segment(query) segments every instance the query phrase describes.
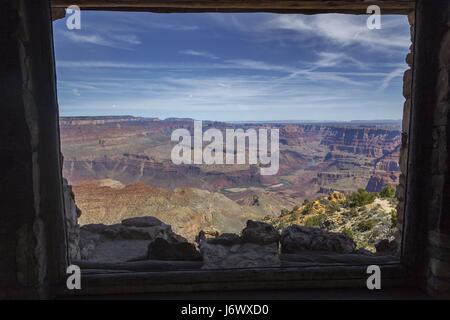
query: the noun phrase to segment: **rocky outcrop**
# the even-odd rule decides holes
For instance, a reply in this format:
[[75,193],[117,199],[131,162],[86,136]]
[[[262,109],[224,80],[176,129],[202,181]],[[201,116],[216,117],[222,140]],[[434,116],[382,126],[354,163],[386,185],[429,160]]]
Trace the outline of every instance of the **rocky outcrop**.
[[264,245],[249,243],[236,244],[231,246],[217,245],[206,242],[201,244],[200,248],[203,258],[203,269],[225,269],[248,268],[279,267],[281,264],[278,254],[278,244],[275,243]]
[[267,223],[253,221],[249,220],[240,237],[235,234],[223,234],[216,238],[208,240],[204,240],[200,242],[200,250],[202,254],[204,263],[202,269],[225,269],[246,268],[279,267],[281,264],[278,253],[279,232]]
[[[181,256],[189,260],[194,257],[198,259],[199,255],[191,250],[192,255],[185,254],[191,249],[196,249],[193,245],[188,243],[186,239],[179,235],[173,232],[170,225],[165,224],[155,217],[147,216],[149,217],[137,217],[123,220],[120,224],[109,225],[99,224],[91,224],[82,226],[80,234],[81,238],[80,244],[81,256],[82,259],[98,262],[123,262],[133,260],[153,259],[168,260],[172,258],[179,261]],[[150,245],[156,241],[156,245]]]
[[151,186],[140,183],[119,187],[115,187],[111,182],[115,180],[109,179],[107,184],[102,180],[85,183],[74,187],[77,197],[77,203],[84,213],[80,220],[80,224],[93,224],[98,223],[117,224],[125,219],[143,216],[151,216],[161,220],[171,225],[174,232],[181,235],[193,243],[200,230],[207,230],[220,232],[239,233],[245,225],[246,221],[250,219],[256,219],[263,216],[261,212],[252,208],[241,206],[221,193],[193,188],[185,188],[173,190]]
[[201,255],[197,250],[194,244],[190,243],[186,241],[172,241],[161,238],[157,238],[149,244],[148,249],[147,260],[163,260],[176,261],[183,260],[201,260]]
[[343,234],[330,232],[318,228],[304,227],[296,225],[292,225],[284,229],[281,234],[281,253],[300,253],[303,251],[329,251],[339,253],[353,253],[356,248],[355,242],[349,237]]
[[241,238],[236,234],[228,233],[224,233],[217,237],[209,240],[208,241],[209,244],[217,245],[230,246],[236,245],[241,243]]
[[369,192],[379,192],[387,185],[395,186],[398,184],[399,180],[399,173],[398,173],[397,173],[375,172],[370,178],[366,185],[365,190]]
[[389,241],[388,239],[384,239],[375,244],[376,252],[379,255],[396,255],[399,248],[398,244],[396,240],[393,240]]
[[401,132],[397,129],[383,129],[375,127],[336,126],[328,127],[325,136],[321,143],[330,147],[330,151],[337,151],[373,157],[381,157],[399,146],[401,141]]
[[280,236],[277,230],[271,225],[263,222],[260,222],[249,220],[248,219],[246,228],[242,232],[241,238],[243,243],[252,243],[264,245],[265,244],[278,243]]
[[65,211],[65,218],[67,234],[67,239],[68,253],[69,259],[73,260],[77,260],[81,258],[80,245],[80,228],[78,223],[78,219],[81,215],[81,211],[75,203],[75,197],[71,187],[68,183],[66,179],[63,179],[63,191]]

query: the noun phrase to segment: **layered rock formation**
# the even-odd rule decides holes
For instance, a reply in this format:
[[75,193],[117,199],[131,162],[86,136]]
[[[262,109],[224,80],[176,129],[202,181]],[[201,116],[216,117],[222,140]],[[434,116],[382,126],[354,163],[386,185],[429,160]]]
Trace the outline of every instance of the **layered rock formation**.
[[185,188],[172,190],[154,187],[141,183],[125,186],[114,180],[101,180],[93,182],[84,183],[74,187],[74,191],[77,195],[77,204],[84,212],[80,219],[81,224],[103,223],[108,224],[120,223],[124,219],[138,216],[149,215],[156,217],[173,226],[175,232],[192,241],[200,230],[216,229],[221,232],[229,232],[238,233],[244,226],[247,219],[258,219],[263,217],[262,213],[253,207],[242,206],[221,194],[193,188]]
[[[307,199],[313,199],[334,191],[340,191],[348,194],[360,188],[370,191],[379,191],[387,184],[396,186],[399,175],[398,157],[401,137],[397,123],[336,123],[314,124],[286,123],[230,123],[203,121],[204,130],[213,127],[223,131],[227,128],[241,129],[278,128],[280,132],[280,170],[276,176],[261,176],[258,165],[174,165],[170,159],[172,144],[170,137],[173,130],[183,128],[193,131],[193,119],[167,119],[126,117],[82,117],[61,119],[61,139],[64,156],[64,174],[74,186],[78,206],[82,209],[81,224],[103,223],[116,224],[127,218],[145,215],[155,216],[171,225],[174,231],[192,242],[200,230],[214,230],[220,233],[239,233],[248,219],[261,220],[264,216],[275,217],[282,211],[290,210]],[[376,237],[368,243],[364,237],[355,236],[358,246],[374,248],[374,241],[381,237]],[[347,227],[336,230],[329,226],[321,226],[337,232],[356,230],[349,221]],[[385,223],[381,234],[386,236]]]

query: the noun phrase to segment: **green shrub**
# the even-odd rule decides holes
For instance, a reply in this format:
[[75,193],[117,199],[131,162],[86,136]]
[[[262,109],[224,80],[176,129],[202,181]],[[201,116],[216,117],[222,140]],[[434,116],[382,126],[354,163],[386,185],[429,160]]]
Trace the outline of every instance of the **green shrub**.
[[344,228],[342,231],[342,233],[353,239],[354,235],[354,233],[352,229],[350,228]]
[[359,207],[372,203],[376,198],[377,194],[372,192],[368,192],[363,189],[359,189],[358,191],[354,192],[350,195],[348,200],[349,202],[349,206],[354,208],[355,207]]
[[331,202],[330,202],[327,207],[327,212],[332,213],[339,211],[341,209],[341,205],[337,203]]
[[391,228],[395,228],[397,226],[397,222],[398,218],[397,210],[393,209],[390,211],[391,221]]
[[390,185],[385,185],[380,192],[380,196],[383,198],[394,198],[396,193],[396,192],[395,188]]
[[306,215],[310,213],[310,212],[313,207],[314,203],[312,202],[308,202],[304,207],[302,211],[302,214]]
[[358,210],[355,208],[351,208],[348,210],[343,212],[342,215],[346,218],[353,218],[358,216],[359,214],[358,215]]
[[321,228],[325,227],[325,223],[327,219],[326,215],[324,214],[320,214],[318,215],[312,216],[305,219],[304,225],[307,227],[317,227]]
[[376,225],[376,221],[374,220],[362,220],[364,221],[360,221],[356,226],[356,227],[358,231],[363,232],[371,230]]

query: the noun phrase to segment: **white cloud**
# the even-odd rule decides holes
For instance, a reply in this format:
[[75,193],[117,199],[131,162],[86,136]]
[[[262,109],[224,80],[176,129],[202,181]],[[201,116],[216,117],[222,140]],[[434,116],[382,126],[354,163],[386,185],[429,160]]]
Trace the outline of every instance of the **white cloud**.
[[129,34],[125,34],[127,35],[112,35],[111,37],[119,41],[127,43],[131,45],[139,45],[142,43],[140,39],[135,35]]
[[333,67],[338,66],[343,63],[349,63],[361,69],[366,69],[368,65],[358,60],[353,58],[348,54],[344,53],[326,52],[318,52],[319,59],[314,62],[314,68],[322,68]]
[[203,51],[189,50],[183,50],[178,52],[181,54],[193,56],[200,57],[202,57],[215,60],[220,58],[215,55],[211,53]]
[[399,77],[403,77],[403,75],[406,69],[406,67],[402,68],[399,68],[395,69],[391,72],[386,75],[383,80],[382,83],[379,88],[380,90],[384,90],[388,87],[392,80]]
[[111,46],[114,44],[113,43],[107,40],[100,35],[90,34],[78,34],[77,32],[67,31],[66,31],[62,34],[64,34],[66,38],[74,42],[79,43],[85,43],[98,45],[105,46]]
[[357,16],[334,14],[322,14],[313,16],[295,15],[281,15],[273,17],[266,22],[266,29],[279,30],[288,30],[299,34],[317,36],[324,38],[337,44],[345,46],[353,44],[358,44],[374,50],[395,50],[408,48],[410,44],[410,40],[408,36],[403,34],[399,34],[396,30],[398,22],[394,24],[388,20],[384,25],[382,20],[382,30],[368,30],[365,19]]
[[109,47],[119,49],[124,49],[128,50],[135,46],[141,44],[140,40],[137,36],[129,34],[104,34],[106,35],[98,34],[86,34],[73,31],[64,31],[60,33],[62,33],[64,37],[70,41],[81,44],[88,44]]

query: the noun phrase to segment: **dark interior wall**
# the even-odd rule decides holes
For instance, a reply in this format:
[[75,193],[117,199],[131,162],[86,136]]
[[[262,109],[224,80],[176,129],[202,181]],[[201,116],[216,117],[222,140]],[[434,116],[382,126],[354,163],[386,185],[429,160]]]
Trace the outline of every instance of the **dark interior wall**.
[[64,261],[64,229],[62,223],[61,170],[59,153],[57,111],[51,33],[50,4],[48,0],[7,0],[0,3],[0,62],[1,77],[0,88],[1,105],[0,126],[0,166],[1,170],[0,235],[0,296],[15,297],[47,297],[47,287],[59,280],[63,267],[60,261]]
[[432,294],[450,295],[450,227],[448,222],[450,217],[449,196],[449,167],[448,144],[450,92],[449,78],[450,74],[450,2],[446,0],[419,0],[416,8],[414,68],[412,92],[412,110],[409,143],[409,151],[406,218],[404,232],[404,261],[418,277],[418,281]]

